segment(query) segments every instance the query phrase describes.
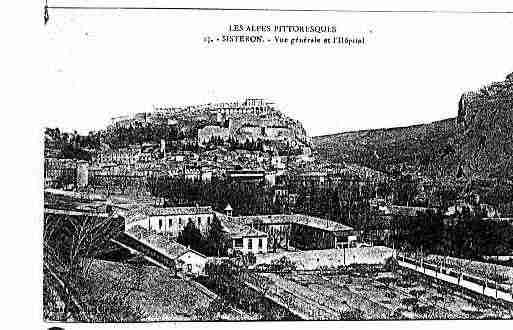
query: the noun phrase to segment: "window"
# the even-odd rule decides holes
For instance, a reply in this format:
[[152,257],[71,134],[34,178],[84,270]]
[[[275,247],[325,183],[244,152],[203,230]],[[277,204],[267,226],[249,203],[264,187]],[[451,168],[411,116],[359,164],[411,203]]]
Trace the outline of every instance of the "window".
[[162,219],[159,219],[159,229],[162,229]]
[[182,220],[180,217],[178,221],[179,225],[182,225]]
[[239,239],[234,239],[234,244],[235,248],[242,248],[243,246],[243,239],[241,238],[237,238]]
[[250,238],[248,241],[248,249],[251,250],[252,250],[252,246],[253,244],[252,245],[253,239]]
[[169,227],[172,227],[172,220],[170,217],[169,222]]
[[258,248],[261,249],[262,249],[263,245],[263,240],[261,237],[258,242]]

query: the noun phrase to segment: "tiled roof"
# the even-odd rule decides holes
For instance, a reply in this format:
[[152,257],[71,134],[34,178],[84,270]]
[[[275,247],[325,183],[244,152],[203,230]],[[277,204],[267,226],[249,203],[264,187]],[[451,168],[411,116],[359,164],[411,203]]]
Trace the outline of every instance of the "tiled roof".
[[419,213],[425,213],[429,211],[431,211],[435,212],[436,210],[437,209],[433,208],[420,207],[410,206],[390,205],[388,208],[393,215],[414,216],[416,216],[418,212]]
[[311,216],[299,214],[292,214],[288,215],[284,214],[278,214],[274,215],[270,215],[248,216],[239,217],[240,222],[248,223],[259,222],[265,224],[293,223],[307,226],[317,228],[322,230],[331,231],[348,231],[353,230],[353,228],[339,223],[334,221],[329,220]]
[[158,207],[151,205],[132,205],[127,207],[125,211],[121,213],[125,218],[127,224],[137,221],[142,220],[149,216],[161,216],[184,215],[189,215],[210,214],[214,212],[210,206],[200,207]]
[[249,226],[240,226],[234,225],[236,226],[228,226],[230,231],[231,236],[232,238],[247,237],[260,237],[267,236],[267,234],[258,230],[255,229]]
[[267,215],[247,216],[243,216],[239,217],[241,220],[247,223],[251,223],[256,222],[265,224],[269,224],[288,223],[293,222],[293,220],[290,215],[278,214],[274,214],[276,215]]
[[225,230],[229,233],[232,238],[247,237],[258,237],[267,236],[267,234],[255,229],[251,226],[252,222],[245,223],[243,217],[230,217],[220,213],[215,212],[217,217],[218,217],[222,224]]
[[349,231],[353,230],[353,228],[334,221],[329,220],[311,216],[299,214],[291,215],[295,220],[294,222],[300,224],[328,231]]
[[151,206],[147,207],[145,211],[147,215],[153,216],[172,215],[191,215],[204,214],[208,214],[213,212],[211,206],[193,207],[155,207]]
[[144,213],[143,208],[143,206],[138,206],[140,207],[136,207],[132,208],[125,212],[122,212],[122,214],[125,218],[125,223],[128,224],[142,220],[143,220],[148,216]]
[[192,250],[177,242],[173,238],[168,235],[164,233],[159,233],[151,231],[139,226],[135,226],[128,230],[128,233],[154,249],[160,252],[165,254],[172,259],[178,258],[189,251],[197,254],[203,256],[202,254],[196,251]]

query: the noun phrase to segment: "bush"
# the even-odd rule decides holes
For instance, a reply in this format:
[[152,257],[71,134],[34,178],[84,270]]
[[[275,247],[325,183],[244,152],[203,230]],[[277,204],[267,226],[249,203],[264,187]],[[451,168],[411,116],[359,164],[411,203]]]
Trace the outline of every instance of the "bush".
[[343,320],[364,320],[364,315],[362,311],[358,310],[352,310],[350,311],[344,311],[340,312],[340,319]]
[[398,261],[393,257],[389,257],[385,262],[384,269],[384,271],[389,272],[395,272],[399,267]]
[[425,294],[426,292],[426,290],[422,289],[412,289],[408,292],[412,295],[418,298]]
[[412,309],[414,313],[419,314],[424,314],[428,312],[433,309],[433,307],[428,305],[421,305],[415,304],[417,305],[413,305]]
[[418,298],[412,297],[407,297],[409,298],[404,298],[401,300],[401,304],[405,306],[408,310],[418,304]]
[[291,272],[296,270],[297,268],[296,264],[291,261],[288,257],[284,256],[280,258],[280,259],[271,261],[271,271],[280,272]]
[[387,277],[383,277],[376,279],[380,282],[384,284],[389,288],[392,283],[396,283],[398,280],[398,279],[394,277],[389,276]]

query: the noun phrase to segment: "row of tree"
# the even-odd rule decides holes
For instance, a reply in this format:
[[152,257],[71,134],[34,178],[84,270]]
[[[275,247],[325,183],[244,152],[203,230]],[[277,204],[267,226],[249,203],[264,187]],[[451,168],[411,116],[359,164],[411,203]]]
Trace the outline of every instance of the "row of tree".
[[177,238],[177,242],[192,249],[202,253],[208,256],[214,256],[218,257],[227,255],[228,250],[230,246],[228,237],[224,231],[221,223],[217,217],[213,217],[207,236],[205,238],[199,229],[195,225],[193,221],[188,222]]
[[60,158],[70,159],[91,160],[92,156],[90,150],[99,148],[100,144],[100,139],[95,133],[91,132],[87,135],[80,135],[75,131],[72,133],[62,132],[57,128],[46,128],[45,133],[45,156],[50,156]]
[[391,238],[396,246],[408,251],[422,252],[429,254],[437,254],[472,259],[480,259],[484,256],[503,255],[511,254],[513,250],[513,226],[506,221],[496,221],[484,220],[478,216],[463,213],[452,226],[444,224],[442,213],[427,212],[419,214],[415,217],[397,216],[391,224]]
[[265,214],[274,213],[274,208],[271,189],[263,184],[228,182],[221,179],[214,179],[210,182],[193,181],[181,178],[156,178],[151,180],[149,186],[152,194],[159,197],[163,197],[168,201],[170,205],[185,204],[191,204],[210,205],[219,210],[223,210],[228,203],[233,207],[235,215],[244,215]]
[[159,124],[143,125],[139,123],[135,123],[131,126],[127,127],[121,126],[117,126],[98,134],[102,134],[102,139],[109,145],[114,148],[126,147],[130,145],[149,143],[159,143],[163,139],[168,142],[173,141],[180,140],[186,137],[183,132],[179,131],[177,127],[164,124]]
[[442,213],[427,212],[414,217],[406,216],[396,216],[386,221],[371,207],[369,200],[374,193],[374,189],[361,188],[356,185],[344,187],[324,188],[306,187],[298,192],[296,203],[291,206],[287,199],[280,198],[274,199],[274,189],[261,184],[232,183],[216,179],[211,182],[195,182],[179,179],[156,179],[151,183],[152,191],[156,196],[164,197],[174,205],[180,202],[189,204],[212,205],[215,209],[222,210],[229,202],[234,210],[234,215],[248,215],[282,213],[301,213],[341,222],[353,226],[356,230],[365,231],[390,229],[391,235],[390,244],[410,250],[423,249],[427,252],[448,254],[454,256],[479,258],[485,255],[501,255],[510,253],[513,248],[513,230],[511,225],[506,222],[499,222],[482,220],[484,214],[463,212],[455,225],[451,226],[444,223]]

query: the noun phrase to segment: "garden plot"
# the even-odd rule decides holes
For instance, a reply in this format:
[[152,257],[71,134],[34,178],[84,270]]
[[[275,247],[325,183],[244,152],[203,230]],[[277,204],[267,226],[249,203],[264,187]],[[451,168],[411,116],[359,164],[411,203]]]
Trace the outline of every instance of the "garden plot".
[[499,319],[512,317],[513,312],[502,307],[485,303],[475,298],[466,296],[441,285],[430,282],[415,274],[403,270],[396,273],[359,274],[339,274],[315,272],[280,274],[262,274],[273,281],[282,291],[286,291],[289,296],[304,297],[315,303],[309,305],[309,309],[317,309],[319,305],[339,313],[339,319],[466,319],[489,318]]

